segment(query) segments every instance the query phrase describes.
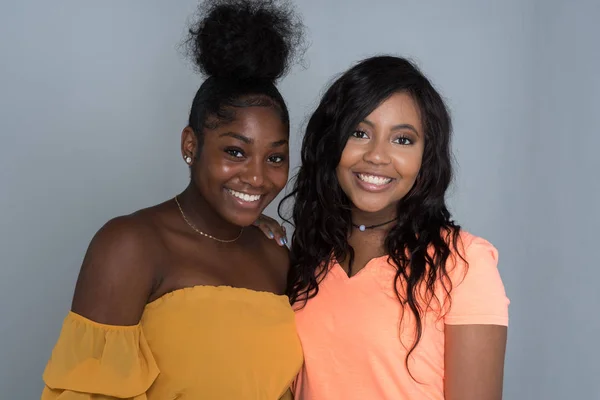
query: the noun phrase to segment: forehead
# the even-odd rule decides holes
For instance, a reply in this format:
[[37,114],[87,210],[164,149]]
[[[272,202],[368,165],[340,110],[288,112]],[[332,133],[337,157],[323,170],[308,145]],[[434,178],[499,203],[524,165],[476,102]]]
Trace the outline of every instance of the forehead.
[[228,132],[232,132],[241,134],[257,142],[264,141],[270,142],[287,138],[289,133],[287,125],[282,120],[279,112],[271,106],[251,106],[249,107],[243,107],[235,108],[233,121],[221,123],[212,131],[217,133]]
[[419,129],[421,128],[421,120],[419,107],[411,95],[407,93],[402,92],[394,94],[384,101],[366,117],[366,119],[378,125],[396,125],[402,123],[409,123]]

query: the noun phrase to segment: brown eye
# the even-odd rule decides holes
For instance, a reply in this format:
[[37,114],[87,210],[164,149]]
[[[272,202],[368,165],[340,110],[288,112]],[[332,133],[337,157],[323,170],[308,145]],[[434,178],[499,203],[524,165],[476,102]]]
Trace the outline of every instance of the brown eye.
[[368,139],[368,136],[366,132],[359,130],[357,130],[353,132],[351,136],[360,139]]
[[285,157],[278,155],[274,155],[269,157],[268,161],[275,164],[280,164],[284,162],[285,161]]
[[405,136],[402,136],[395,139],[394,142],[395,143],[402,145],[409,145],[413,144],[413,141],[409,138]]
[[244,154],[242,150],[237,148],[227,148],[226,150],[225,148],[225,153],[235,158],[243,158],[244,156]]

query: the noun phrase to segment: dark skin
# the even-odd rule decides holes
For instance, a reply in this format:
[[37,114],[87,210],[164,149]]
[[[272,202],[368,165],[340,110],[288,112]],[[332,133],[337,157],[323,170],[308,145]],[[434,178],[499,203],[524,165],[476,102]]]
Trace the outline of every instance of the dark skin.
[[[352,219],[355,224],[374,225],[391,220],[396,217],[396,205],[409,191],[415,183],[421,166],[424,144],[424,137],[419,110],[411,97],[403,93],[397,93],[385,101],[361,122],[347,143],[336,171],[340,185],[353,204]],[[500,400],[502,396],[503,371],[507,332],[506,326],[490,325],[445,325],[445,363],[444,396],[446,400]],[[371,259],[387,254],[384,243],[390,226],[386,226],[362,232],[354,228],[347,240],[356,252],[351,272],[353,276],[360,272]],[[263,216],[259,225],[264,232],[272,230],[277,238],[285,233],[277,228],[278,222]],[[348,273],[348,259],[339,261],[340,266]]]
[[230,286],[280,294],[284,293],[289,262],[287,248],[277,245],[252,224],[286,184],[288,175],[288,126],[281,121],[279,113],[271,107],[249,107],[236,109],[236,120],[205,131],[203,146],[198,146],[197,137],[189,126],[182,133],[182,156],[191,158],[190,166],[192,178],[189,185],[178,197],[183,211],[190,223],[199,230],[220,239],[229,240],[236,238],[244,228],[238,239],[230,243],[222,243],[199,234],[185,222],[176,203],[172,200],[110,221],[95,235],[85,256],[74,294],[72,311],[100,323],[114,325],[134,325],[138,323],[146,305],[168,293],[183,288],[206,285],[215,286]]

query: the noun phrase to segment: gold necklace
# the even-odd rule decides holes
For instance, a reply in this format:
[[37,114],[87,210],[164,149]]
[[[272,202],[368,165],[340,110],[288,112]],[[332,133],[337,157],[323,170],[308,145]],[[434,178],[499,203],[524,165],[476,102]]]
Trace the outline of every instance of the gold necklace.
[[184,220],[194,231],[201,235],[213,240],[223,243],[230,243],[234,242],[240,238],[243,232],[243,228],[241,228],[240,232],[236,238],[228,240],[225,240],[217,238],[209,234],[203,232],[196,228],[187,218],[185,214],[182,209],[177,196],[175,196],[175,201]]

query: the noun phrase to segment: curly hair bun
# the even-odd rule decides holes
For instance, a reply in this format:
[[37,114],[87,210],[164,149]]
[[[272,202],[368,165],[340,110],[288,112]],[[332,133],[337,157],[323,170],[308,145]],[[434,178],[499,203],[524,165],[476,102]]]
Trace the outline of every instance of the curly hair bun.
[[189,31],[188,52],[201,72],[206,75],[221,78],[228,78],[240,80],[259,79],[274,81],[283,76],[287,71],[297,53],[302,40],[304,27],[300,19],[295,15],[293,7],[287,1],[269,0],[206,0],[200,4],[200,18]]

